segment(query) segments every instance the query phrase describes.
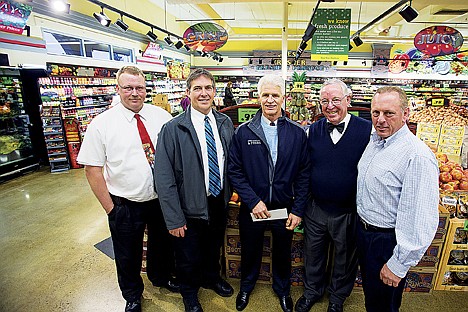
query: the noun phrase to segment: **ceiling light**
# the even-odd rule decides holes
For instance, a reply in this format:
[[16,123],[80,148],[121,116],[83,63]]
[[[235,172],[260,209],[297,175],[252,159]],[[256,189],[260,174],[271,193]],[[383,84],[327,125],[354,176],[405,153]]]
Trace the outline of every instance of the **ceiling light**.
[[348,61],[344,61],[343,64],[345,66],[349,65],[348,64]]
[[191,51],[191,49],[188,45],[184,45],[185,49],[189,52]]
[[213,54],[212,59],[213,57],[213,60],[217,61],[219,58],[217,54],[215,54],[217,53]]
[[121,18],[116,20],[116,22],[114,23],[121,31],[125,32],[127,31],[129,27],[123,20],[123,16],[121,16]]
[[164,40],[168,45],[172,45],[173,43],[170,37],[171,36],[168,36],[164,38]]
[[178,49],[182,48],[184,44],[183,43],[183,42],[179,40],[175,45],[176,48]]
[[99,13],[93,13],[93,15],[96,19],[102,25],[106,27],[109,27],[111,20],[105,15],[103,11],[103,7],[101,7],[101,12]]
[[333,66],[336,66],[337,65],[337,61],[333,61],[332,65],[333,63]]
[[356,47],[358,47],[362,45],[363,43],[363,42],[359,36],[358,36],[354,38],[353,41],[355,43]]
[[157,35],[153,33],[153,28],[151,28],[151,30],[147,32],[146,36],[150,39],[151,42],[156,42],[157,38]]
[[223,57],[221,56],[219,56],[218,60],[219,62],[223,62]]
[[403,9],[399,11],[399,13],[407,22],[411,22],[412,21],[418,16],[418,12],[413,8],[412,9],[411,4],[407,4]]
[[64,13],[69,14],[70,12],[70,3],[68,3],[62,0],[51,0],[50,3],[50,5],[53,11],[60,13]]
[[350,52],[353,48],[354,47],[350,44],[352,43],[349,43],[349,50]]

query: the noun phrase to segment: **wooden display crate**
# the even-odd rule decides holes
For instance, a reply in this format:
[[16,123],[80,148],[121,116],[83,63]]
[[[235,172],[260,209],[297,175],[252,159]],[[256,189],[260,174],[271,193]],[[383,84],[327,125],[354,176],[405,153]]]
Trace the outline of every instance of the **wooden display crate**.
[[439,206],[439,222],[438,226],[433,242],[436,243],[443,243],[445,240],[446,235],[448,226],[449,224],[450,213],[449,212],[444,206],[440,205]]
[[239,204],[230,202],[228,206],[227,223],[227,228],[236,229],[240,228],[239,227],[239,211],[240,207]]
[[[410,269],[407,274],[407,277],[404,289],[405,292],[409,292],[428,293],[434,288],[437,271],[433,269]],[[362,291],[362,278],[360,270],[358,269],[353,291]]]
[[294,286],[302,286],[304,285],[304,281],[305,269],[303,265],[293,265],[291,269],[291,279],[290,277],[291,285]]
[[[232,279],[241,279],[241,260],[239,256],[226,256],[226,277]],[[259,283],[268,284],[272,284],[272,267],[270,259],[262,258],[262,262],[261,264],[259,277],[257,282]]]
[[418,264],[414,267],[412,268],[417,269],[429,268],[436,269],[440,261],[440,257],[443,247],[443,243],[432,243],[428,248]]
[[452,218],[450,222],[449,228],[440,263],[435,288],[437,290],[468,291],[468,220]]
[[[231,256],[241,256],[241,243],[240,239],[239,230],[233,229],[227,229],[225,237],[225,253],[226,257]],[[264,236],[263,251],[262,257],[270,259],[271,255],[272,241],[272,235],[270,231],[266,231]]]

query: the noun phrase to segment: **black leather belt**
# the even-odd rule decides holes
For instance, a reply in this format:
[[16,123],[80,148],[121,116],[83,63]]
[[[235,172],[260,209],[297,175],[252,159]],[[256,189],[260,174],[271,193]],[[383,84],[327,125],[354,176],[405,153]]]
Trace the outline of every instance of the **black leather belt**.
[[393,228],[381,228],[370,224],[364,221],[362,218],[358,217],[359,220],[364,230],[372,232],[378,232],[391,233],[395,231],[395,229]]

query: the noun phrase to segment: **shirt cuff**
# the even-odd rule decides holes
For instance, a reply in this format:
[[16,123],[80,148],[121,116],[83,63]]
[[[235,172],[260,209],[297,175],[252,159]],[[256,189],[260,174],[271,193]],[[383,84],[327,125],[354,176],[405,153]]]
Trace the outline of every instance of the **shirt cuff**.
[[391,272],[398,276],[398,277],[403,278],[405,277],[409,269],[410,268],[398,262],[395,256],[394,255],[388,260],[387,265],[388,269],[389,268]]

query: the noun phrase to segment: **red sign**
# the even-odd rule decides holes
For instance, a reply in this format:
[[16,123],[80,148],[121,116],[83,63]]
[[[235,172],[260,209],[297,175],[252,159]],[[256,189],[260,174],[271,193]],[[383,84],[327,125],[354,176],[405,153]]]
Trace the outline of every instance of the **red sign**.
[[32,6],[24,3],[18,3],[13,0],[0,0],[0,31],[8,32],[18,34],[22,34],[24,28],[33,8]]
[[451,27],[447,26],[432,26],[424,29],[419,32],[414,38],[414,44],[417,49],[425,54],[432,56],[439,56],[451,54],[455,53],[462,47],[463,43],[463,35],[457,30]]
[[192,50],[196,50],[202,52],[209,52],[214,51],[220,48],[227,42],[228,38],[227,32],[224,28],[217,24],[209,22],[203,22],[191,26],[185,31],[183,36],[185,44],[189,46]]

